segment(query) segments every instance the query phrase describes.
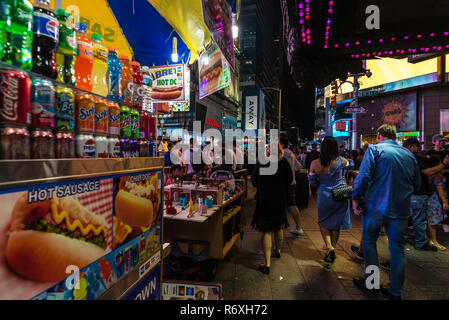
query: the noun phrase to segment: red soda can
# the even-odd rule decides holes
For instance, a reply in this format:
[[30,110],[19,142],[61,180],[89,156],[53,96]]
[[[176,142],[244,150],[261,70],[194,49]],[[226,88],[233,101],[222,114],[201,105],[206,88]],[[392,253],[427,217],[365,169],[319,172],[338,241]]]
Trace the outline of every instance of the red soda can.
[[0,159],[4,160],[25,159],[30,159],[30,134],[27,128],[23,126],[17,126],[5,124],[0,127]]
[[31,138],[31,159],[55,159],[55,153],[54,136],[50,129],[36,129],[32,131]]
[[148,139],[149,137],[149,128],[151,119],[149,114],[146,112],[141,112],[140,119],[140,138],[143,139]]
[[0,122],[14,123],[18,124],[31,125],[30,101],[31,87],[31,81],[28,75],[24,71],[8,69],[0,69]]
[[109,135],[115,136],[119,136],[120,134],[120,107],[118,104],[114,103],[110,103],[109,106]]
[[100,98],[95,101],[95,133],[98,134],[108,134],[109,131],[108,127],[109,119],[109,107],[106,100]]
[[32,122],[32,126],[36,128],[41,127],[50,128],[54,128],[55,124],[56,98],[55,88],[52,82],[41,78],[32,78],[32,99],[31,108]]
[[76,132],[79,133],[83,132],[94,133],[95,131],[95,102],[93,96],[83,93],[76,95]]
[[149,129],[149,139],[151,140],[155,140],[156,138],[157,119],[156,116],[152,115],[151,116],[151,117]]
[[75,158],[75,143],[73,135],[71,132],[57,132],[55,135],[55,156],[57,159],[70,158]]

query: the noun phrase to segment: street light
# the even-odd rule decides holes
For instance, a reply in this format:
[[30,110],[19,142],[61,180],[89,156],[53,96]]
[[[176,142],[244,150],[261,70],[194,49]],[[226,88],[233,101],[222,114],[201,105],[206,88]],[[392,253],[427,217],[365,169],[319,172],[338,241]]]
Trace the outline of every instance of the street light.
[[278,88],[270,87],[263,87],[265,88],[261,88],[261,90],[265,90],[263,89],[270,90],[275,90],[279,92],[279,110],[278,121],[278,125],[279,133],[281,130],[281,109],[282,93],[282,89]]

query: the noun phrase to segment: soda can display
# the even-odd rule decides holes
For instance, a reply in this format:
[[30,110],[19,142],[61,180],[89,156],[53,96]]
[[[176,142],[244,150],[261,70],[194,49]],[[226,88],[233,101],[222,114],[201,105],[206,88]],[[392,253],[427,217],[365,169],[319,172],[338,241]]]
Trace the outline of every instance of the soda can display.
[[52,82],[48,80],[41,78],[32,78],[32,97],[31,106],[32,126],[36,128],[54,128],[55,124],[56,98],[55,88]]
[[125,106],[121,106],[120,111],[120,136],[123,138],[131,138],[131,110],[129,107]]
[[109,106],[109,135],[119,136],[120,134],[120,107],[118,104],[114,103],[110,103]]
[[38,128],[33,130],[31,134],[31,159],[55,159],[55,138],[53,134],[50,129],[42,129]]
[[139,156],[142,157],[149,157],[149,144],[148,140],[140,140],[139,143]]
[[95,133],[98,134],[108,134],[109,130],[108,126],[109,120],[109,107],[106,100],[104,99],[97,99],[95,102]]
[[95,145],[95,140],[93,135],[89,133],[78,133],[75,138],[76,142],[76,156],[79,158],[94,158],[96,150]]
[[140,128],[139,135],[140,139],[149,139],[149,129],[151,118],[150,114],[146,112],[141,112],[140,117]]
[[92,95],[82,93],[76,95],[76,131],[78,133],[86,132],[87,133],[95,133],[95,103],[94,99]]
[[138,110],[132,109],[131,112],[131,138],[134,139],[139,139],[140,118],[139,112]]
[[31,125],[31,109],[30,105],[31,81],[28,75],[24,71],[8,69],[0,69],[0,122],[5,123],[13,123],[23,125]]
[[109,157],[114,158],[120,158],[121,156],[121,147],[119,138],[115,136],[112,136],[108,138],[108,149]]
[[25,159],[30,159],[30,134],[27,128],[23,126],[18,126],[5,124],[0,127],[0,159],[4,160]]
[[75,156],[75,143],[73,135],[71,132],[57,132],[55,135],[55,156],[57,159],[70,158],[74,158]]
[[96,135],[95,138],[95,158],[107,158],[109,157],[108,140],[107,136],[103,135]]
[[130,140],[126,138],[122,138],[121,140],[120,138],[120,142],[121,156],[125,158],[129,158],[130,156]]
[[71,88],[60,86],[56,86],[56,121],[55,128],[57,132],[73,132],[75,128],[75,96]]

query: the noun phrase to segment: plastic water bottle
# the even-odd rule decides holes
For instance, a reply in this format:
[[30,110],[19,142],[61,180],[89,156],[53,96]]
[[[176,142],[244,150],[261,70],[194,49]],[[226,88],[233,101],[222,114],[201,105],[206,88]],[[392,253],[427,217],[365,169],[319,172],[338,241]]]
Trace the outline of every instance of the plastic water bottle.
[[5,3],[10,3],[11,25],[8,32],[9,42],[9,60],[8,62],[30,72],[33,67],[33,59],[32,55],[33,45],[33,7],[29,1],[25,0],[9,1],[9,0]]
[[76,81],[75,74],[75,64],[77,53],[76,33],[74,29],[67,22],[69,15],[64,9],[59,9],[55,12],[59,22],[59,44],[57,50],[56,62],[58,71],[57,80],[68,84],[75,85]]
[[106,75],[108,67],[108,52],[106,46],[102,45],[101,38],[101,34],[93,33],[92,38],[94,50],[94,56],[93,69],[92,74],[93,92],[102,96],[108,96],[108,88],[106,80]]
[[120,104],[122,101],[122,86],[121,82],[122,78],[122,66],[120,61],[117,55],[117,49],[113,47],[108,48],[109,53],[108,58],[108,67],[106,76],[108,89],[108,98],[116,101]]
[[[54,79],[57,77],[56,58],[56,51],[59,35],[59,24],[55,14],[49,7],[50,0],[35,0],[33,19],[33,28],[34,36],[32,53],[33,63],[32,71]],[[27,0],[19,1],[23,3],[28,2]]]

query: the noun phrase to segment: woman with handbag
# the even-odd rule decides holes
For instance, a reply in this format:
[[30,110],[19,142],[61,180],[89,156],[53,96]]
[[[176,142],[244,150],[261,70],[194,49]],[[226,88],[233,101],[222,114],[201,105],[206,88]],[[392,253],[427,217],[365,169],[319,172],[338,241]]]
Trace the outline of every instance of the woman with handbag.
[[314,160],[311,164],[309,176],[309,181],[311,185],[318,186],[318,222],[322,236],[326,246],[327,251],[323,261],[330,263],[335,262],[335,250],[341,229],[342,230],[351,228],[350,215],[349,199],[352,192],[352,188],[344,183],[342,176],[342,170],[350,163],[344,158],[339,156],[337,139],[331,137],[325,137],[321,145],[321,150],[319,159]]

